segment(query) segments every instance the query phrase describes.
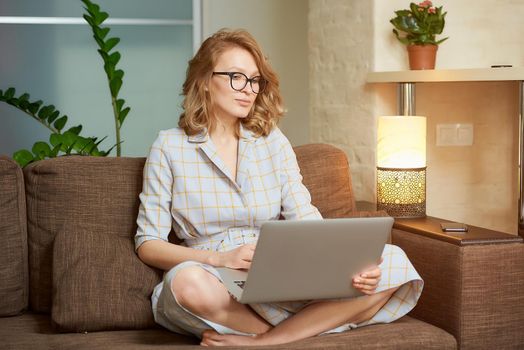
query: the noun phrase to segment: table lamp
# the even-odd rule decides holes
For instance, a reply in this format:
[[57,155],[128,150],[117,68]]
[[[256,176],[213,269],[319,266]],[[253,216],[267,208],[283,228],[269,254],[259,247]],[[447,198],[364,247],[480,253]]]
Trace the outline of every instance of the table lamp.
[[377,146],[377,210],[384,210],[391,216],[401,218],[413,218],[426,216],[426,118],[419,116],[383,116],[378,119]]

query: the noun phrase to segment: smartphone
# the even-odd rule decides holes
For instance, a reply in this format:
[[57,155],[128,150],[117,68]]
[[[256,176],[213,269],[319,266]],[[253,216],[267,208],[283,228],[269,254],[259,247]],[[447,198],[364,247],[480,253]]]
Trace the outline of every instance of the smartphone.
[[447,232],[467,232],[468,230],[468,228],[466,224],[453,222],[447,222],[443,223],[440,223],[440,224],[442,231]]

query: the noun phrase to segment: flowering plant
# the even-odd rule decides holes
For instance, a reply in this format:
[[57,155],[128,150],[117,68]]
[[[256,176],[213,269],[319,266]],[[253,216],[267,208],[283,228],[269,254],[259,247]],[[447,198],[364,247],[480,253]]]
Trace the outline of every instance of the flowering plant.
[[[445,25],[445,17],[447,12],[442,13],[442,7],[434,7],[431,1],[427,0],[418,4],[410,3],[410,9],[395,11],[396,17],[390,20],[394,27],[393,32],[399,41],[406,45],[438,45],[447,39],[446,38],[436,41],[435,34],[441,34]],[[406,36],[400,36],[399,31],[406,33]]]

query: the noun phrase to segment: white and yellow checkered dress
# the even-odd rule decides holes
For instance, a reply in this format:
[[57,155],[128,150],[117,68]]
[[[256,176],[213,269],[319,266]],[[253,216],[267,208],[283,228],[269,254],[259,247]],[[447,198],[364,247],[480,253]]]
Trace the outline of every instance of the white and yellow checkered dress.
[[[220,251],[228,251],[243,244],[256,242],[261,224],[268,220],[278,220],[281,214],[286,220],[309,219],[322,219],[321,215],[311,203],[311,197],[302,180],[294,152],[287,139],[277,127],[266,137],[254,137],[251,132],[241,127],[238,154],[238,167],[235,179],[218,155],[216,147],[206,132],[188,137],[182,129],[176,128],[161,132],[152,147],[144,169],[144,178],[135,244],[137,249],[144,241],[159,239],[167,241],[172,228],[185,245],[192,248]],[[383,308],[366,324],[393,321],[404,315],[414,307],[422,291],[423,282],[401,249],[388,244],[383,252],[382,279],[377,292],[403,285]],[[200,336],[203,330],[212,328],[221,333],[241,333],[197,316],[180,306],[170,288],[172,279],[178,271],[189,266],[199,265],[220,279],[213,267],[199,262],[188,261],[178,265],[165,274],[163,282],[156,286],[152,297],[153,311],[156,322],[175,332],[190,333]],[[275,325],[294,314],[308,302],[267,303],[249,305],[263,318]],[[337,328],[331,332],[343,331],[356,326],[348,324]]]

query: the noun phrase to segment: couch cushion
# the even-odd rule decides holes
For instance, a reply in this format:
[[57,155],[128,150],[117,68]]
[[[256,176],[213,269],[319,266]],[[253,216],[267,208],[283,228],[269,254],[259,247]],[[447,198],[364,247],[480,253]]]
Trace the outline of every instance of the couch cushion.
[[[86,349],[92,350],[105,349],[118,350],[161,349],[201,349],[196,338],[179,335],[162,329],[100,332],[75,334],[53,334],[49,317],[45,315],[26,314],[18,317],[0,319],[0,338],[2,342],[3,349],[14,349],[18,350],[33,349],[37,343],[39,349],[73,349],[77,350]],[[455,338],[441,329],[410,317],[406,316],[388,325],[376,325],[364,327],[343,333],[321,336],[283,345],[266,347],[255,347],[251,349],[305,349],[343,350],[350,349],[401,349],[405,350],[434,349],[444,350],[457,348]],[[227,350],[241,350],[247,347],[223,347]]]
[[198,344],[198,339],[173,333],[158,327],[145,330],[126,330],[116,331],[73,333],[55,333],[49,314],[35,314],[30,312],[16,317],[0,318],[0,345],[1,350],[66,349],[94,349],[126,350],[141,349],[175,349],[179,345],[190,345]]
[[300,146],[294,148],[299,166],[303,177],[303,182],[310,192],[312,198],[312,202],[319,210],[325,218],[349,217],[355,210],[355,201],[352,189],[349,164],[345,153],[336,147],[324,144],[309,144]]
[[0,156],[0,255],[0,316],[16,315],[28,307],[28,280],[26,210],[24,183],[22,171],[18,164],[6,156]]
[[50,312],[52,281],[51,269],[52,259],[52,246],[55,234],[60,231],[67,232],[68,227],[85,232],[99,232],[129,238],[135,235],[139,201],[138,195],[142,186],[142,174],[145,158],[130,158],[65,156],[36,162],[24,168],[26,182],[28,239],[30,278],[30,305],[33,310],[40,312]]
[[134,252],[134,239],[98,232],[61,231],[55,237],[53,256],[53,294],[52,319],[60,331],[78,332],[123,329],[139,329],[151,327],[155,325],[152,313],[150,300],[152,289],[161,281],[162,272],[145,265]]

